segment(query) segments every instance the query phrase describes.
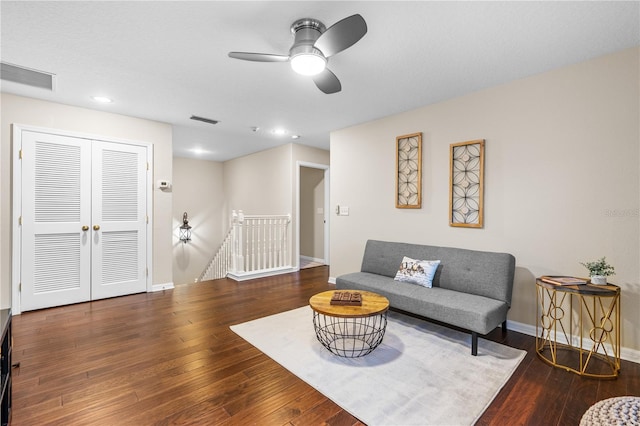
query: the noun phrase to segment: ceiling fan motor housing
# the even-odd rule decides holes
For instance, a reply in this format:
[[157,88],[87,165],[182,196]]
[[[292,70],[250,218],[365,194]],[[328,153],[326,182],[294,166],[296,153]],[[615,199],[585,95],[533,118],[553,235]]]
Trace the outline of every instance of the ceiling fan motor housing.
[[318,49],[313,46],[315,42],[326,29],[325,25],[321,21],[311,18],[303,18],[293,23],[291,27],[291,31],[294,35],[294,43],[289,52],[291,57],[304,53],[311,54],[315,54],[324,57],[324,54]]

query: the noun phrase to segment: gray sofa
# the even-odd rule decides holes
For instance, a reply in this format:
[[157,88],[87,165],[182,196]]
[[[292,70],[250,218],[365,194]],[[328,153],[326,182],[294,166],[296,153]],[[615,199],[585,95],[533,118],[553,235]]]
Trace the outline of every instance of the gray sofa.
[[[469,250],[465,249],[369,240],[366,244],[365,251],[360,272],[349,273],[336,278],[336,289],[349,289],[375,292],[388,298],[392,308],[404,311],[470,331],[472,336],[471,351],[472,355],[477,355],[477,344],[478,334],[484,335],[501,325],[506,332],[506,318],[511,302],[515,268],[515,258],[510,254]],[[436,271],[432,288],[393,280],[404,256],[422,260],[440,260],[441,262]]]

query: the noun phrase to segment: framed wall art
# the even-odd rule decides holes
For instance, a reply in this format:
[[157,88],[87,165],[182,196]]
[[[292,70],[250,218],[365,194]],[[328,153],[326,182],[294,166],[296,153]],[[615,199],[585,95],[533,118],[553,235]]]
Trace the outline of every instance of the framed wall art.
[[450,181],[449,218],[450,226],[479,228],[483,227],[484,163],[484,155],[485,139],[450,144]]
[[411,208],[416,209],[421,207],[422,157],[422,133],[416,133],[407,135],[396,137],[396,208]]

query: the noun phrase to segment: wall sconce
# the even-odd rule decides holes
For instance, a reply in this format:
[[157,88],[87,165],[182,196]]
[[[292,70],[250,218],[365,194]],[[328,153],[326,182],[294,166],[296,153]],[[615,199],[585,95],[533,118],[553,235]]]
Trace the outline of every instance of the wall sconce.
[[181,241],[186,244],[187,242],[191,240],[191,231],[192,227],[189,225],[187,212],[184,212],[183,217],[183,225],[180,226],[179,237],[180,241]]

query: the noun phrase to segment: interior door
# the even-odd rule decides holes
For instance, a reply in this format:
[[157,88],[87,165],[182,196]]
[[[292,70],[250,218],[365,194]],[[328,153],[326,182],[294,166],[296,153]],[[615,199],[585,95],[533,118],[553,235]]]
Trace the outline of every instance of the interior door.
[[147,221],[146,206],[147,158],[146,147],[98,141],[94,141],[92,167],[93,171],[92,206],[92,263],[91,296],[92,300],[146,291],[146,235]]
[[146,291],[147,193],[147,148],[143,146],[98,141],[82,138],[29,131],[22,131],[22,138],[21,274],[20,307],[22,311],[51,307]]
[[90,299],[91,249],[91,172],[91,140],[26,131],[22,135],[22,233],[21,310],[30,310],[85,301]]

